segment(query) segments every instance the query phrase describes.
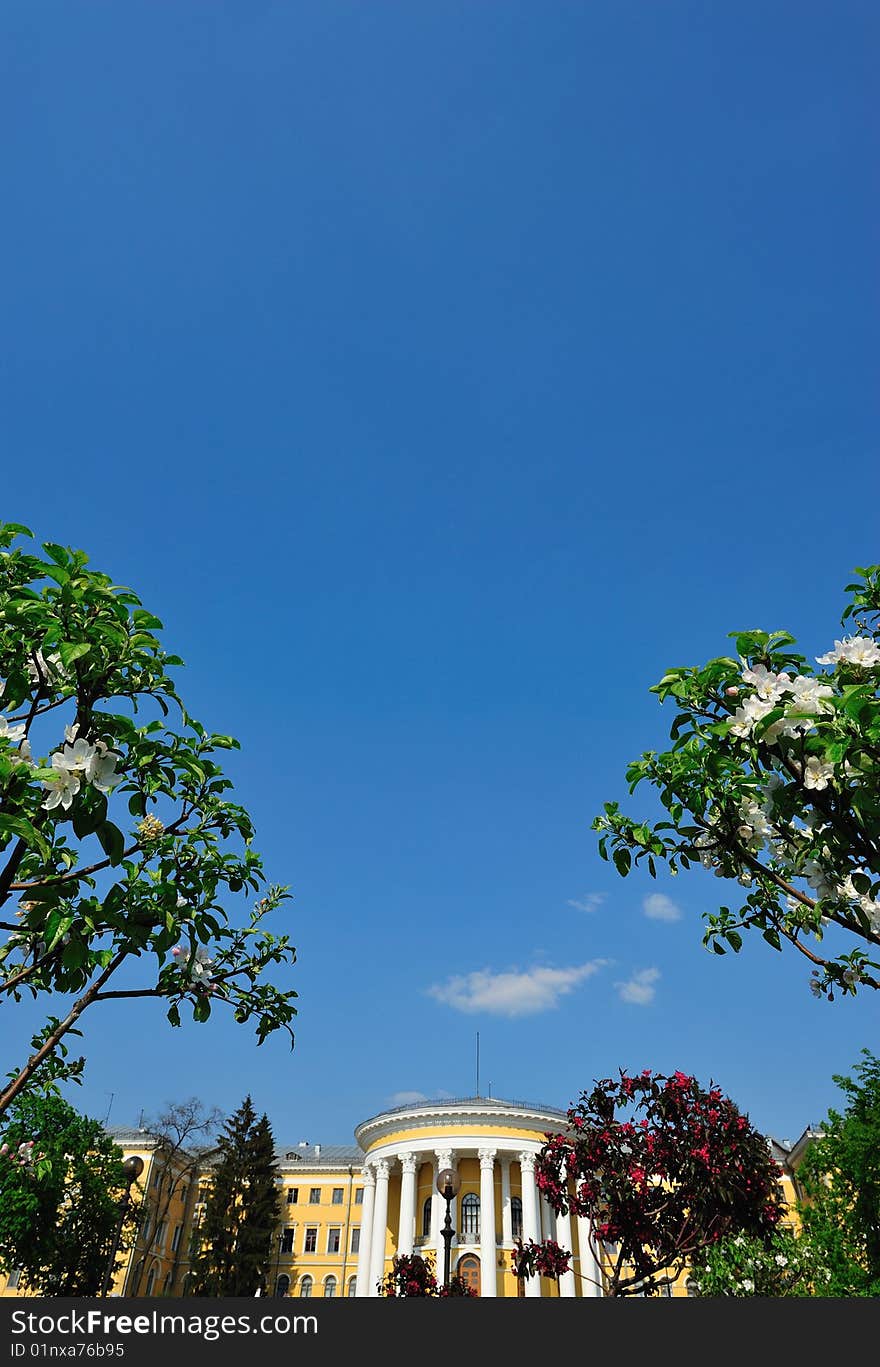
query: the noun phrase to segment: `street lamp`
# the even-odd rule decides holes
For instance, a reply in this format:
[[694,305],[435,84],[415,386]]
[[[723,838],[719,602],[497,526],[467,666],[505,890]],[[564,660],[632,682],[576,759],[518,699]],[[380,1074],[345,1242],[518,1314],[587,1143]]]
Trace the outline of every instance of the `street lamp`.
[[100,1294],[103,1298],[107,1296],[112,1282],[115,1262],[124,1222],[126,1216],[131,1194],[131,1187],[144,1170],[144,1160],[136,1155],[131,1155],[122,1162],[122,1170],[125,1183],[125,1191],[120,1204],[120,1211],[114,1235],[112,1247],[108,1261]]
[[438,1191],[445,1200],[446,1204],[446,1213],[442,1233],[445,1247],[444,1258],[444,1286],[449,1287],[450,1277],[451,1243],[453,1231],[450,1210],[451,1202],[458,1193],[461,1185],[458,1173],[450,1167],[439,1172],[436,1185]]

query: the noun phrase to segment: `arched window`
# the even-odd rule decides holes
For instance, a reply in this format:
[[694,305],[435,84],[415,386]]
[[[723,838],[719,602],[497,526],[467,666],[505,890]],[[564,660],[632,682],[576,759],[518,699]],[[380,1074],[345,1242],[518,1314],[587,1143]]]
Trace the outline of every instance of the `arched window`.
[[356,1276],[352,1276],[349,1280],[348,1285],[347,1296],[350,1298],[354,1298],[356,1294],[356,1288],[357,1280]]
[[523,1215],[522,1202],[521,1198],[517,1196],[513,1196],[511,1202],[512,1234],[514,1238],[521,1238],[523,1230]]
[[433,1196],[428,1196],[423,1204],[422,1219],[422,1228],[421,1232],[424,1237],[429,1237],[431,1233],[433,1205]]
[[461,1231],[463,1235],[477,1237],[480,1232],[480,1197],[474,1193],[468,1193],[461,1201]]
[[290,1276],[283,1274],[277,1278],[275,1293],[275,1297],[287,1297],[290,1285]]
[[304,1276],[300,1282],[300,1298],[311,1298],[312,1294],[313,1280],[311,1276]]
[[478,1258],[473,1255],[466,1255],[459,1260],[457,1271],[459,1276],[475,1295],[480,1296],[480,1263]]
[[148,1276],[146,1285],[145,1294],[148,1297],[152,1296],[157,1272],[157,1264],[154,1263],[151,1267]]
[[326,1277],[324,1284],[324,1298],[333,1298],[336,1296],[337,1288],[337,1279],[333,1275]]

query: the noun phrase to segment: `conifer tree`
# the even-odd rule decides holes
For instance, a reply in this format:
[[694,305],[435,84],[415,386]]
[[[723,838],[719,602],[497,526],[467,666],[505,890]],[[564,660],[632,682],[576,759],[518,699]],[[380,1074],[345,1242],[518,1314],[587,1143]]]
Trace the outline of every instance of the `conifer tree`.
[[214,1170],[213,1185],[206,1205],[205,1220],[199,1232],[200,1248],[196,1251],[192,1293],[199,1296],[222,1297],[253,1296],[263,1285],[271,1254],[273,1235],[281,1215],[276,1183],[278,1172],[274,1157],[274,1142],[270,1124],[265,1114],[258,1120],[249,1095],[236,1113],[228,1120],[218,1141],[219,1160]]

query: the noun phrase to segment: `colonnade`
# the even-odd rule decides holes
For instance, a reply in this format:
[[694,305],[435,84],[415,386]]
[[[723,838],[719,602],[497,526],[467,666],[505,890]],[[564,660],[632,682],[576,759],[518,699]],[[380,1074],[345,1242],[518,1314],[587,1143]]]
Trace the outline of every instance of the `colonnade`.
[[[411,1255],[415,1248],[418,1168],[427,1161],[432,1163],[431,1227],[426,1246],[433,1254],[438,1276],[442,1276],[445,1251],[442,1229],[447,1204],[435,1187],[439,1171],[456,1167],[460,1157],[473,1157],[474,1149],[459,1152],[451,1147],[426,1151],[404,1151],[367,1162],[363,1169],[364,1190],[361,1221],[356,1296],[363,1297],[378,1296],[377,1286],[384,1276],[388,1217],[389,1181],[399,1172],[401,1185],[399,1219],[394,1251],[400,1255]],[[514,1241],[510,1165],[516,1161],[521,1172],[522,1242],[555,1239],[563,1248],[572,1249],[572,1217],[567,1213],[556,1216],[538,1190],[535,1175],[536,1152],[483,1147],[476,1150],[480,1166],[480,1231],[477,1249],[453,1239],[453,1248],[460,1256],[463,1251],[479,1252],[481,1297],[497,1296],[498,1252],[503,1249],[507,1266]],[[589,1243],[589,1220],[576,1216],[583,1296],[601,1295],[599,1273]],[[500,1164],[501,1190],[501,1243],[496,1238],[495,1164]],[[575,1270],[571,1269],[560,1277],[560,1296],[576,1296]],[[534,1277],[525,1279],[525,1296],[540,1296],[540,1279]],[[458,1196],[451,1202],[452,1230],[458,1230]]]

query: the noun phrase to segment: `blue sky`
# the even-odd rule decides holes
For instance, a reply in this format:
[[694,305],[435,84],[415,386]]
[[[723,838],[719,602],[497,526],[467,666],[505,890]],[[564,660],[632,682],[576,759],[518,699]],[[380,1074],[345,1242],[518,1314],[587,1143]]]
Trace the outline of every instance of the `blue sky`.
[[648,4],[435,0],[29,4],[15,0],[0,18],[3,306],[0,417],[1,515],[89,552],[94,565],[137,590],[188,665],[179,686],[196,716],[243,742],[230,766],[271,877],[295,892],[284,921],[300,951],[289,981],[301,993],[296,1050],[222,1022],[172,1031],[156,1006],[108,1004],[88,1017],[82,1109],[124,1125],[192,1093],[231,1111],[248,1090],[282,1141],[348,1142],[356,1123],[403,1098],[474,1093],[479,1032],[481,1091],[562,1106],[617,1067],[690,1071],[717,1082],[768,1132],[793,1139],[839,1098],[831,1078],[877,1044],[878,1002],[813,1000],[806,963],[747,940],[741,956],[713,957],[701,947],[701,913],[718,904],[720,885],[707,875],[621,881],[599,858],[590,822],[606,800],[623,800],[626,762],[664,741],[671,720],[647,691],[665,669],[726,652],[728,630],[786,626],[811,656],[831,647],[853,566],[878,560],[877,6],[872,3]]

